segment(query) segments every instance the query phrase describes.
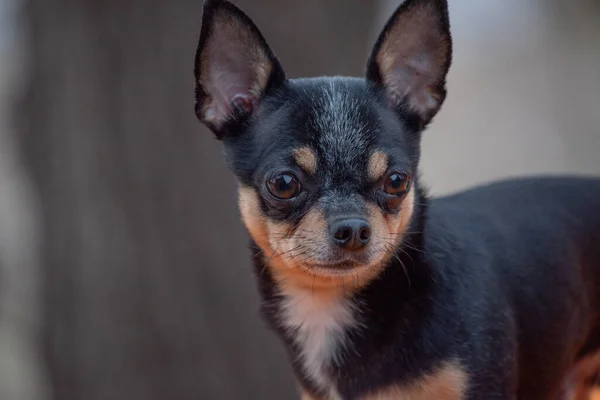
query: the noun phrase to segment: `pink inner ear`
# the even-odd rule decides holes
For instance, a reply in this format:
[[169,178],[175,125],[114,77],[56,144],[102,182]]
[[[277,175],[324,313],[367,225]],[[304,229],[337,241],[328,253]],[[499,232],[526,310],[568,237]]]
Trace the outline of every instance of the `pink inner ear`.
[[215,52],[214,58],[208,67],[208,78],[204,87],[210,97],[205,106],[205,115],[208,120],[219,125],[234,115],[235,107],[251,111],[260,94],[260,90],[257,86],[257,69],[250,64],[249,56],[236,45],[232,44]]
[[435,93],[434,85],[438,83],[437,80],[435,61],[426,53],[418,53],[413,57],[399,58],[387,66],[387,73],[384,74],[384,81],[392,102],[396,104],[408,99],[409,106],[414,109],[420,112],[425,112],[428,110],[437,108],[440,101],[440,96]]
[[449,39],[445,33],[440,30],[438,18],[439,11],[430,3],[407,10],[404,14],[400,15],[388,32],[378,51],[376,58],[384,85],[390,97],[390,101],[397,107],[403,101],[413,110],[425,115],[437,109],[441,102],[442,94],[435,91],[445,78],[446,70],[446,61],[449,56],[450,46]]
[[272,68],[272,64],[268,56],[253,33],[246,28],[241,26],[239,21],[229,15],[218,15],[215,24],[214,32],[208,40],[203,51],[201,66],[201,79],[200,83],[208,96],[203,107],[204,116],[205,120],[218,127],[228,120],[237,116],[241,113],[251,113],[262,96],[267,84]]

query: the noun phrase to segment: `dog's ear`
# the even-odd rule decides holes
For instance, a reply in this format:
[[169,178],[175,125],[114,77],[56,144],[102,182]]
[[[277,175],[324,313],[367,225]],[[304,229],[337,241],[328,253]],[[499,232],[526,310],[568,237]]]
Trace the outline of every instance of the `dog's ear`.
[[425,126],[438,111],[446,96],[445,79],[451,63],[452,51],[447,0],[407,0],[401,4],[387,23],[375,45],[367,66],[367,79],[383,90],[392,108],[410,113],[418,118],[421,126]]
[[285,81],[285,75],[277,59],[267,44],[261,33],[248,16],[230,2],[223,0],[206,0],[204,6],[201,32],[195,62],[196,94],[196,113],[199,119],[211,129],[218,138],[234,133],[236,127],[251,116],[268,90],[280,85]]

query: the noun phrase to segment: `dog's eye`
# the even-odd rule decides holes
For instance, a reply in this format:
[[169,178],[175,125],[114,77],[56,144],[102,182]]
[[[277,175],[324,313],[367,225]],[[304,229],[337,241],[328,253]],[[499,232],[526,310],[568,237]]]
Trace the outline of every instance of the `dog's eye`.
[[276,198],[284,200],[291,199],[297,196],[300,192],[301,187],[298,179],[294,176],[288,173],[283,173],[267,181],[266,185],[268,190],[270,194]]
[[410,189],[411,181],[409,176],[401,173],[394,172],[389,175],[386,179],[383,186],[383,191],[390,195],[396,196],[400,196],[406,193]]

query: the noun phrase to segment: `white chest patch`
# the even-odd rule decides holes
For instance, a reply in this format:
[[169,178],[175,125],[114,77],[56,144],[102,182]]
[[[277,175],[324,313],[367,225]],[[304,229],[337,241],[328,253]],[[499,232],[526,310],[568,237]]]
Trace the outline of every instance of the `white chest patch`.
[[300,290],[286,290],[283,308],[282,323],[294,333],[294,340],[299,348],[301,360],[306,374],[321,389],[330,391],[335,399],[335,391],[333,383],[325,372],[327,367],[336,362],[344,346],[346,329],[357,324],[352,305],[347,299],[339,297],[327,297],[314,294],[310,291]]

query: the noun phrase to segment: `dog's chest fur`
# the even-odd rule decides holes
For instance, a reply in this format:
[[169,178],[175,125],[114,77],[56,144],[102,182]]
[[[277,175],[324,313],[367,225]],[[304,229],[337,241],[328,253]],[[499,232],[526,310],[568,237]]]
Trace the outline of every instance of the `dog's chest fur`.
[[356,309],[351,301],[339,295],[324,294],[314,293],[308,290],[302,290],[295,289],[285,291],[281,305],[281,323],[298,350],[299,361],[307,378],[319,389],[330,392],[335,397],[335,384],[331,379],[328,373],[331,367],[338,364],[346,343],[348,330],[357,327]]

